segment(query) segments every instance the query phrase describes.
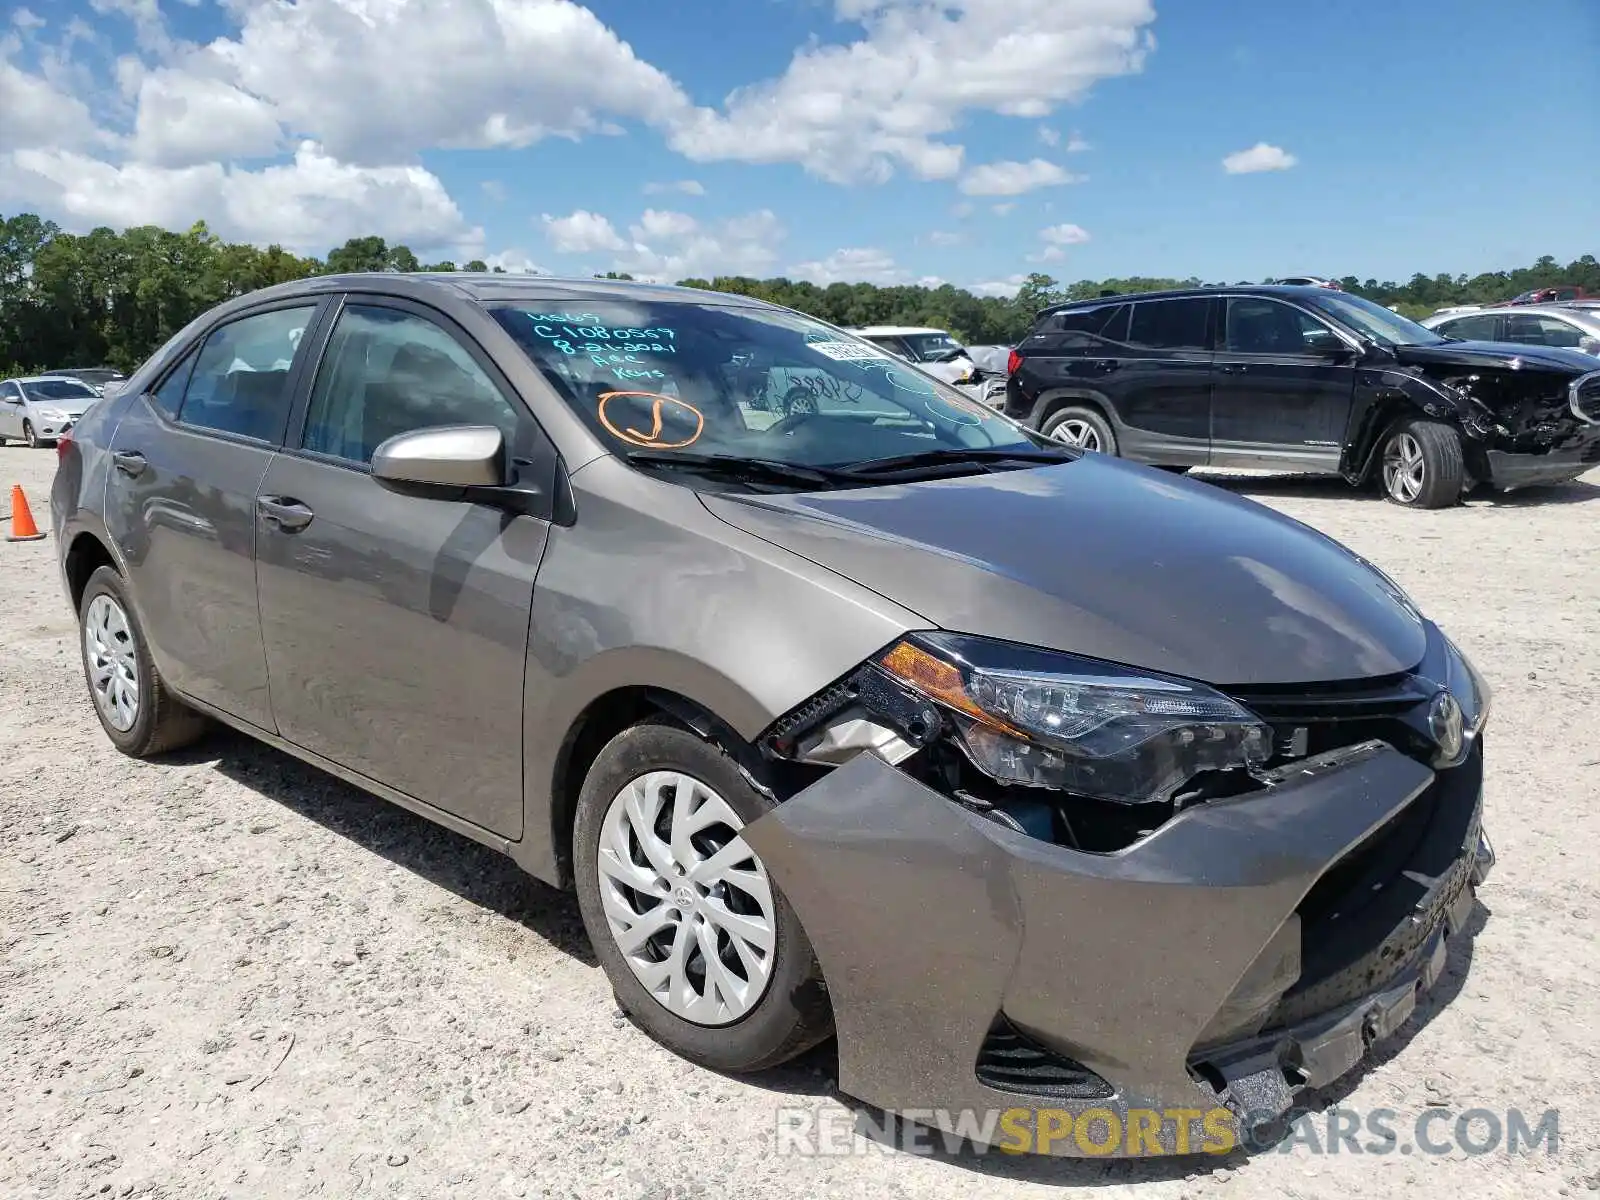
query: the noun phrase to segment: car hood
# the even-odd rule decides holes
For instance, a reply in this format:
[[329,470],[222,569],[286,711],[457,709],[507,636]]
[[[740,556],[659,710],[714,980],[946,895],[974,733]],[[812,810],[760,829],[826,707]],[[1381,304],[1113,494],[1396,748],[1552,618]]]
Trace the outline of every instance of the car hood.
[[1365,678],[1414,668],[1425,653],[1424,620],[1396,588],[1351,551],[1302,524],[1220,489],[1092,453],[1068,464],[860,489],[781,495],[702,494],[705,505],[724,521],[859,582],[946,629],[1082,654],[1222,685],[1297,683]]
[[41,398],[29,398],[28,403],[35,409],[57,411],[72,417],[79,417],[101,398],[97,396],[91,397],[75,397],[59,399]]
[[1595,369],[1594,357],[1583,352],[1566,348],[1483,341],[1451,341],[1434,345],[1392,347],[1394,355],[1401,364],[1420,366],[1444,365],[1482,368],[1551,370],[1573,375],[1587,373]]

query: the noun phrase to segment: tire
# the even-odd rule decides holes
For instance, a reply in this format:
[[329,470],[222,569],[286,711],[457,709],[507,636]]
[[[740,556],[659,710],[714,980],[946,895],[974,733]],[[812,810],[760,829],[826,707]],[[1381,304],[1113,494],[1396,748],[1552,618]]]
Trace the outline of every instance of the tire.
[[[102,566],[93,573],[85,587],[79,609],[80,651],[91,702],[105,732],[117,749],[133,757],[144,758],[174,750],[198,740],[208,728],[207,719],[181,703],[168,691],[153,662],[133,608],[127,598],[124,581],[112,567]],[[129,710],[105,699],[114,677],[125,695],[132,694],[131,720],[122,725]],[[97,652],[96,646],[104,647],[108,653]]]
[[1109,422],[1096,408],[1074,405],[1056,410],[1042,423],[1040,431],[1043,435],[1066,444],[1115,456],[1118,452],[1115,434]]
[[[686,730],[663,722],[648,722],[623,731],[601,750],[583,783],[575,819],[574,862],[578,898],[585,927],[621,1008],[655,1040],[698,1065],[729,1072],[757,1071],[782,1063],[829,1037],[834,1029],[817,958],[791,906],[754,856],[731,864],[750,891],[715,882],[709,895],[695,878],[678,874],[679,857],[665,838],[654,842],[654,854],[665,858],[679,885],[648,898],[619,884],[620,877],[658,887],[664,876],[647,863],[625,797],[634,788],[641,817],[660,813],[662,822],[683,800],[673,777],[686,777],[698,817],[708,814],[719,797],[742,826],[771,811],[772,803],[750,786],[730,756]],[[763,970],[740,953],[718,914],[753,914],[753,927],[764,923],[772,935]],[[723,978],[746,984],[744,995],[731,1001],[707,982],[706,957],[697,938],[710,928]],[[682,990],[655,981],[648,988],[632,963],[650,959],[639,969],[672,978],[667,962],[678,939],[688,939]],[[734,826],[712,823],[694,836],[711,840],[694,845],[690,857],[702,861],[730,841]],[[624,925],[643,915],[635,930],[657,930],[630,958],[624,954],[612,914],[620,913]],[[658,991],[675,998],[680,1011],[671,1010]],[[602,882],[602,841],[610,870]],[[695,991],[692,966],[700,963],[699,990]]]
[[1426,509],[1449,507],[1459,502],[1467,481],[1467,474],[1460,435],[1455,428],[1445,423],[1412,416],[1399,422],[1386,435],[1380,457],[1380,483],[1386,499],[1402,506]]
[[41,447],[42,443],[38,437],[30,420],[24,419],[23,426],[23,440],[28,447],[35,449]]

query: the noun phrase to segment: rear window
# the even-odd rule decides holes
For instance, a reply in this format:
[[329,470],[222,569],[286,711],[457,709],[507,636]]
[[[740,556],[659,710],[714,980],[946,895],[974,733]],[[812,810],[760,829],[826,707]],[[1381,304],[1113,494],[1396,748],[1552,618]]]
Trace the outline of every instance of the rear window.
[[1183,298],[1139,302],[1133,305],[1128,342],[1136,347],[1154,350],[1206,350],[1209,345],[1208,329],[1210,302],[1209,298]]
[[1091,352],[1108,341],[1121,341],[1126,337],[1128,304],[1122,303],[1064,310],[1051,314],[1041,320],[1028,340],[1033,348],[1049,353]]

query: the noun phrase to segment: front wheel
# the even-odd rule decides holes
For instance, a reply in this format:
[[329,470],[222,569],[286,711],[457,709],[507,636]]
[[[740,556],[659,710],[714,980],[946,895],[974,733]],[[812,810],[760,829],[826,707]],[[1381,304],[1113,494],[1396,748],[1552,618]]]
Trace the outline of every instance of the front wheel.
[[1117,454],[1117,444],[1114,432],[1108,420],[1098,410],[1085,406],[1070,406],[1053,412],[1043,423],[1040,431],[1047,437],[1070,446],[1112,455]]
[[1382,452],[1381,481],[1385,496],[1391,502],[1409,507],[1436,509],[1451,506],[1459,501],[1467,480],[1467,476],[1460,435],[1455,428],[1445,423],[1421,418],[1409,418],[1396,425],[1386,438]]
[[25,419],[23,423],[23,439],[26,445],[30,448],[39,448],[42,444],[36,433],[31,421]]
[[743,828],[772,807],[725,754],[688,731],[665,723],[645,723],[620,733],[599,753],[583,784],[574,826],[574,864],[579,905],[586,928],[620,1006],[654,1039],[698,1064],[725,1071],[754,1071],[777,1065],[831,1035],[832,1021],[815,954],[791,906],[741,835]]

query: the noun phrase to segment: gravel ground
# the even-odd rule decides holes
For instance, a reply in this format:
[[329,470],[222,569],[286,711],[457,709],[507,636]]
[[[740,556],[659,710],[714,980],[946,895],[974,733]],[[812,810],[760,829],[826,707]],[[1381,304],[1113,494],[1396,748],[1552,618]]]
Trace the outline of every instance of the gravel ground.
[[[1040,1197],[1071,1186],[1144,1197],[1576,1197],[1600,1191],[1596,914],[1600,912],[1600,825],[1593,819],[1600,755],[1600,471],[1575,484],[1437,513],[1409,513],[1326,481],[1252,478],[1224,482],[1335,534],[1391,572],[1455,636],[1496,687],[1486,810],[1501,862],[1483,895],[1469,975],[1461,952],[1439,990],[1376,1064],[1328,1098],[1350,1109],[1393,1108],[1402,1145],[1425,1108],[1560,1111],[1558,1153],[1316,1154],[1305,1144],[1223,1161],[1107,1163],[942,1153],[927,1158],[846,1138],[844,1155],[809,1157],[776,1154],[777,1109],[802,1105],[823,1122],[851,1119],[826,1050],[752,1081],[691,1068],[622,1020],[584,939],[574,900],[522,877],[506,859],[245,739],[221,733],[186,755],[147,765],[118,756],[98,728],[82,686],[73,620],[58,589],[53,541],[0,547],[0,1196],[655,1196]],[[0,448],[0,513],[16,480],[44,524],[53,454]]]

